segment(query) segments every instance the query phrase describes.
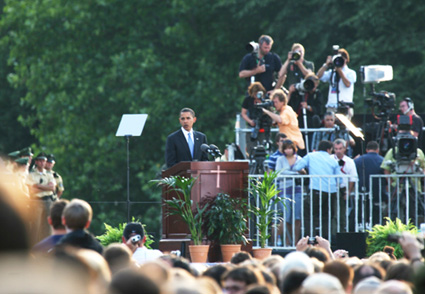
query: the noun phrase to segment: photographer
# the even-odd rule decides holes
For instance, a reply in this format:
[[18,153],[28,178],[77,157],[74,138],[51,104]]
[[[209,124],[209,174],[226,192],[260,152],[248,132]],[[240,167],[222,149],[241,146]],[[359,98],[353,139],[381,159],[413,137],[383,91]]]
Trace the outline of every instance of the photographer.
[[279,72],[279,78],[277,83],[274,89],[279,89],[284,84],[287,79],[289,87],[294,84],[301,82],[301,80],[306,78],[309,73],[314,73],[314,63],[304,59],[305,50],[302,44],[298,43],[293,43],[290,53],[289,51],[285,62],[281,68]]
[[[322,106],[322,95],[319,89],[317,88],[319,84],[319,80],[317,76],[313,73],[308,73],[305,77],[300,83],[294,84],[289,87],[288,101],[288,105],[295,111],[298,117],[298,123],[300,128],[305,128],[318,127],[312,122],[316,121],[320,121],[320,118]],[[310,142],[309,147],[311,146],[312,138],[314,133],[308,133],[308,142]],[[317,116],[317,119],[313,119],[314,116]]]
[[[340,47],[334,56],[328,56],[326,61],[319,70],[317,74],[321,81],[329,83],[328,101],[326,105],[327,111],[337,112],[341,105],[341,103],[347,103],[352,104],[353,100],[354,84],[357,80],[357,76],[355,71],[349,68],[347,64],[351,61],[348,52],[344,49]],[[347,117],[351,120],[354,113],[353,109],[350,105],[345,111],[347,112]]]
[[279,132],[286,134],[288,139],[292,140],[296,144],[298,149],[305,149],[304,141],[302,135],[298,126],[298,122],[296,114],[291,107],[287,105],[287,97],[283,90],[279,89],[275,90],[271,96],[271,98],[278,114],[274,113],[267,109],[263,108],[263,112],[269,116],[273,121],[277,123],[279,128]]
[[266,115],[264,118],[263,110],[259,107],[254,106],[263,102],[262,100],[264,96],[265,90],[264,86],[259,82],[253,82],[248,88],[248,95],[244,100],[242,104],[241,115],[243,119],[247,122],[247,124],[253,128],[251,133],[246,133],[246,142],[247,150],[250,155],[251,149],[259,144],[262,144],[267,137],[263,127],[270,128],[271,124],[271,119],[270,121]]
[[274,73],[280,71],[282,65],[280,57],[276,54],[271,51],[273,40],[270,36],[262,35],[260,37],[257,45],[258,49],[254,48],[253,52],[245,55],[240,64],[239,71],[239,77],[246,79],[248,85],[255,81],[259,82],[263,85],[267,92],[273,90]]

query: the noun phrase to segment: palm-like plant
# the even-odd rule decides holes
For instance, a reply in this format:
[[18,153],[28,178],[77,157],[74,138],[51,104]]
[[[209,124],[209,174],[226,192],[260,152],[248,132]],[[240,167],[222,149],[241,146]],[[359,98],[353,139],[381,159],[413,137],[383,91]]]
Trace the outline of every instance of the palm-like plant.
[[183,196],[179,198],[174,197],[169,200],[164,200],[164,205],[168,205],[168,212],[167,216],[172,215],[179,215],[188,226],[194,245],[201,245],[203,237],[202,226],[202,217],[207,205],[201,208],[196,204],[196,209],[192,209],[193,203],[191,196],[191,191],[195,182],[196,182],[197,178],[187,178],[179,176],[172,176],[158,180],[151,180],[161,186],[164,186],[170,189],[169,191],[174,191],[179,193]]
[[278,212],[276,208],[276,204],[283,201],[285,199],[277,195],[281,192],[276,187],[276,179],[280,172],[276,171],[268,174],[264,172],[264,176],[260,179],[253,180],[253,182],[249,190],[252,195],[258,197],[258,200],[253,203],[250,203],[249,207],[249,211],[257,217],[256,226],[258,230],[258,239],[261,248],[265,248],[266,242],[270,237],[269,231],[269,227],[273,220],[277,219]]

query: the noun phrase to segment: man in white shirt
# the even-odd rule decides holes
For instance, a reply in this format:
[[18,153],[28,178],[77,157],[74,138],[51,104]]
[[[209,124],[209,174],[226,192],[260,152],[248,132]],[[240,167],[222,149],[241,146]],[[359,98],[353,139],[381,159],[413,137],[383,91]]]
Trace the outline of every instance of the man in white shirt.
[[[348,103],[349,107],[347,110],[347,117],[351,120],[354,113],[352,106],[353,101],[354,85],[357,79],[356,72],[348,67],[350,59],[348,52],[342,48],[338,50],[339,63],[334,61],[333,56],[328,56],[326,61],[316,74],[322,80],[320,81],[329,83],[328,101],[326,105],[327,111],[338,112],[338,108],[342,105],[338,102]],[[333,69],[327,69],[331,67]]]
[[347,149],[347,142],[342,139],[336,139],[333,144],[334,154],[331,155],[338,163],[341,169],[341,173],[346,175],[350,175],[350,178],[344,178],[340,179],[339,186],[339,191],[340,199],[339,203],[340,217],[340,230],[345,232],[346,220],[346,202],[349,198],[349,196],[353,191],[354,193],[355,183],[358,179],[358,176],[356,166],[354,160],[347,156],[345,153]]
[[136,262],[136,263],[140,265],[146,262],[154,260],[158,258],[164,254],[161,251],[153,249],[149,249],[143,245],[146,243],[146,236],[142,224],[137,222],[131,222],[126,225],[123,232],[122,240],[130,249],[133,253],[133,258]]

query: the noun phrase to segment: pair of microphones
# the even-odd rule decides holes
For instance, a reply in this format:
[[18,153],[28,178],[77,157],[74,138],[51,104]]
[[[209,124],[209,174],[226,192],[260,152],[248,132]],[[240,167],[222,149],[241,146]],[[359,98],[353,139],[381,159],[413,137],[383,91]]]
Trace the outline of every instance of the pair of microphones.
[[219,149],[216,145],[212,144],[208,145],[204,143],[204,144],[201,145],[201,149],[202,151],[207,153],[213,156],[214,158],[221,157],[222,155]]

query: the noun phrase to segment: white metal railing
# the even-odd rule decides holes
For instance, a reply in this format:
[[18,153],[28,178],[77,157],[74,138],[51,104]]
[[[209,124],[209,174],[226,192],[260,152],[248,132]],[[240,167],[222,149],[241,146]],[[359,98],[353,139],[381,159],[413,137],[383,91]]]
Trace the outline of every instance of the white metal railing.
[[[359,191],[358,182],[354,182],[354,188],[351,194],[346,190],[337,189],[329,198],[326,191],[331,191],[332,180],[337,186],[353,177],[347,175],[333,176],[301,175],[280,175],[275,183],[281,192],[281,197],[290,198],[299,194],[300,201],[285,201],[286,207],[274,207],[279,213],[274,216],[278,219],[270,229],[271,237],[268,241],[267,247],[278,248],[291,248],[295,247],[299,237],[320,235],[332,242],[338,232],[362,232],[366,230],[370,230],[373,225],[383,223],[385,217],[389,217],[393,220],[397,217],[406,223],[410,219],[417,226],[424,221],[424,204],[425,200],[423,190],[425,179],[425,175],[374,175],[370,177],[369,191]],[[251,237],[254,241],[254,246],[259,246],[255,224],[255,215],[249,222]],[[249,189],[253,183],[253,180],[260,180],[262,175],[249,175]],[[257,195],[249,195],[249,203],[258,203]],[[291,213],[297,209],[300,210],[300,220],[296,223],[296,213]],[[311,184],[314,180],[319,189],[315,192]],[[404,189],[407,184],[410,189]],[[391,186],[387,185],[391,180]],[[344,197],[349,201],[343,201]]]

